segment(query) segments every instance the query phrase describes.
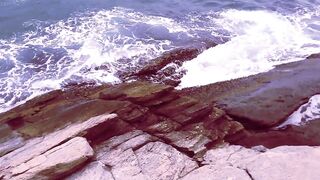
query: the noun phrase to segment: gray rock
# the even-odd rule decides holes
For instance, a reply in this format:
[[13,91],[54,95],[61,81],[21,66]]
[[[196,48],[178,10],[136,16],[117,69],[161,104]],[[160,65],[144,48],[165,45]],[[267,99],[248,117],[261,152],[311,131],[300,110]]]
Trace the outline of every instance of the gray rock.
[[221,166],[219,165],[226,166],[224,165],[241,166],[238,164],[240,164],[244,163],[242,162],[256,156],[262,152],[251,149],[248,149],[241,146],[231,145],[233,146],[227,146],[223,148],[219,148],[210,150],[204,155],[204,160],[203,164]]
[[198,167],[197,163],[190,158],[184,154],[178,151],[171,146],[160,142],[151,142],[134,152],[136,155],[143,174],[149,178],[147,179],[162,180],[170,180],[177,179],[184,176],[190,172]]
[[255,157],[251,162],[247,163],[246,167],[248,171],[252,175],[253,179],[260,180],[268,180],[272,179],[283,180],[298,180],[296,179],[312,180],[319,179],[320,175],[320,171],[318,169],[320,165],[319,158],[320,160],[320,147],[316,147],[298,146],[296,147],[285,146],[272,149]]
[[5,178],[16,179],[48,179],[57,178],[62,175],[72,172],[73,170],[93,156],[94,152],[85,138],[79,137],[75,137],[67,142],[31,159],[28,161],[21,164],[16,167],[12,168]]
[[213,166],[208,165],[200,167],[200,168],[193,171],[181,179],[184,180],[251,180],[250,176],[243,170],[235,167],[229,166],[223,166],[221,167],[217,166]]
[[97,161],[95,161],[86,166],[81,170],[77,172],[66,178],[66,180],[114,180],[114,179],[109,169],[106,168],[101,162]]
[[112,161],[110,161],[109,165],[113,167],[111,171],[115,180],[126,180],[130,179],[135,180],[148,180],[147,176],[144,175],[138,159],[136,155],[132,149],[129,149],[125,151],[113,151],[113,155]]
[[318,179],[320,177],[320,173],[318,170],[320,163],[318,160],[320,157],[320,147],[298,146],[284,146],[272,149],[263,149],[267,152],[263,152],[238,146],[228,146],[223,148],[208,151],[204,157],[205,161],[203,162],[204,166],[201,167],[189,173],[189,174],[182,178],[183,180],[200,179],[212,180],[219,179],[244,179],[267,180],[271,180],[275,179],[280,180],[295,180],[299,179],[310,180]]

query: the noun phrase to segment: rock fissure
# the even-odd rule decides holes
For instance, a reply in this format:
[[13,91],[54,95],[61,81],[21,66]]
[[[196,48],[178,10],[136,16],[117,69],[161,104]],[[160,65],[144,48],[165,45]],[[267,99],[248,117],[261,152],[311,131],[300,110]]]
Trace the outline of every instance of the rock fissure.
[[255,180],[252,175],[249,171],[248,169],[244,169],[245,172],[247,173],[251,180]]

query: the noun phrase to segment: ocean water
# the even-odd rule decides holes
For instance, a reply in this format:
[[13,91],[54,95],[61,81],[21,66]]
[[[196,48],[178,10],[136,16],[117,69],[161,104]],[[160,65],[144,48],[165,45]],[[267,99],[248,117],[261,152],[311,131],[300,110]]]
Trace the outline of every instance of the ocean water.
[[291,1],[269,0],[163,0],[159,1],[153,0],[45,0],[0,0],[0,113],[26,101],[31,98],[54,89],[58,89],[71,84],[86,82],[98,84],[110,82],[118,82],[117,73],[143,66],[147,62],[167,51],[177,48],[187,47],[210,41],[217,43],[218,45],[205,51],[195,59],[185,63],[181,69],[187,71],[179,88],[202,85],[249,75],[269,70],[275,65],[293,61],[301,60],[313,53],[318,53],[320,44],[320,0],[295,0]]

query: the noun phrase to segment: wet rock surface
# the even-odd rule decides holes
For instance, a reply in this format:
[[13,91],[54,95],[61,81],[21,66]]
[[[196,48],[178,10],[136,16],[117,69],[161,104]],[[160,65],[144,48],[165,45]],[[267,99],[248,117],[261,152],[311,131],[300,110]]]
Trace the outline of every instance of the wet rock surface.
[[145,81],[156,83],[162,83],[173,86],[177,86],[180,82],[180,80],[185,73],[185,71],[181,68],[184,62],[191,60],[195,58],[206,49],[216,46],[217,44],[211,41],[201,43],[197,43],[192,46],[184,48],[178,48],[164,53],[160,56],[156,58],[149,61],[141,67],[131,69],[123,71],[118,73],[118,77],[124,82],[132,80],[136,80]]
[[320,59],[316,58],[313,59],[290,63],[278,66],[274,69],[265,73],[263,73],[245,78],[218,83],[201,87],[190,88],[183,90],[183,94],[190,95],[199,100],[209,103],[213,103],[227,112],[227,114],[243,124],[248,128],[253,129],[262,129],[272,127],[278,125],[283,122],[286,118],[303,104],[307,102],[313,95],[320,93],[320,77],[315,75],[318,74],[320,67]]
[[228,140],[230,142],[234,144],[238,144],[246,147],[250,147],[258,145],[262,145],[266,147],[271,148],[286,145],[292,145],[299,146],[303,145],[316,146],[320,146],[320,119],[315,119],[317,120],[310,121],[300,126],[292,125],[287,126],[283,128],[258,132],[252,131],[243,131],[243,133],[238,135],[238,137],[234,136],[234,137]]

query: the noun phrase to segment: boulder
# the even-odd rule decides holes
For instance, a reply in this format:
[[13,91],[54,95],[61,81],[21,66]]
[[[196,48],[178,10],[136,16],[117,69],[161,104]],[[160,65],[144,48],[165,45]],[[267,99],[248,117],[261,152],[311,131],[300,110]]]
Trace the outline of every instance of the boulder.
[[79,137],[75,137],[67,142],[53,148],[44,153],[29,160],[11,169],[5,178],[16,179],[48,179],[57,178],[62,176],[71,172],[80,166],[93,156],[94,152],[85,138]]

